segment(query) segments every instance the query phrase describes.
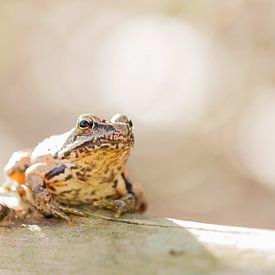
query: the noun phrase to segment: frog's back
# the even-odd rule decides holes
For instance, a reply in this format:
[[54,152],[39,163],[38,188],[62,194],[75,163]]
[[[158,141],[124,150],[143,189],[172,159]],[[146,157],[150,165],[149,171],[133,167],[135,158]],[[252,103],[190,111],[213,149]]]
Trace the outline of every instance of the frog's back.
[[61,150],[64,145],[65,142],[70,135],[72,130],[62,134],[58,135],[54,135],[48,138],[47,138],[38,144],[34,149],[32,153],[31,159],[32,163],[43,161],[46,159],[52,158],[55,155]]

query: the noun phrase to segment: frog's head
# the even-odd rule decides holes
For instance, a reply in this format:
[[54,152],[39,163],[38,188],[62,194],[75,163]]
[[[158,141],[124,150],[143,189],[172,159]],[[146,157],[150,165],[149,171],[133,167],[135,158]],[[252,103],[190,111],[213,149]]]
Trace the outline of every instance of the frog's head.
[[133,124],[130,119],[129,119],[124,115],[117,114],[109,120],[102,119],[92,114],[83,114],[78,119],[75,128],[72,129],[70,134],[59,153],[60,157],[70,156],[71,152],[75,152],[76,157],[82,157],[86,155],[91,155],[95,152],[104,151],[106,156],[110,152],[125,155],[129,153],[134,144]]

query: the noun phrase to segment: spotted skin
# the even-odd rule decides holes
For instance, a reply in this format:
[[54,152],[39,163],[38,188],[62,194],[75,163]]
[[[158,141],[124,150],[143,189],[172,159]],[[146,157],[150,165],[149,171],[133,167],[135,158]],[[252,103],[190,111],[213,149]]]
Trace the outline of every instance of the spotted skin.
[[115,216],[119,217],[122,213],[129,212],[143,211],[145,204],[142,187],[138,184],[130,182],[127,175],[125,165],[134,144],[134,135],[131,121],[125,115],[115,115],[111,120],[107,121],[91,114],[83,114],[78,120],[75,128],[61,135],[50,137],[39,144],[32,150],[23,151],[14,153],[5,169],[7,178],[17,186],[22,185],[25,191],[22,196],[39,211],[46,216],[52,216],[69,220],[68,214],[83,215],[82,212],[73,207],[84,204],[91,204],[97,207],[104,208],[115,211]]

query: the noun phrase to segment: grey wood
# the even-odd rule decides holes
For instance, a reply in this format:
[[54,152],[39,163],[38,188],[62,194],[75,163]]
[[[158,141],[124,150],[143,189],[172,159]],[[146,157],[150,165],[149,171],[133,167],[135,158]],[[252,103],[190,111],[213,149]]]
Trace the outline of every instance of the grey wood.
[[92,212],[86,209],[87,217],[74,217],[70,223],[54,219],[38,218],[0,227],[0,274],[7,274],[275,274],[275,232],[273,231],[205,224],[171,219],[148,217],[143,215],[129,214],[122,216],[120,220],[115,220],[109,212],[98,211]]

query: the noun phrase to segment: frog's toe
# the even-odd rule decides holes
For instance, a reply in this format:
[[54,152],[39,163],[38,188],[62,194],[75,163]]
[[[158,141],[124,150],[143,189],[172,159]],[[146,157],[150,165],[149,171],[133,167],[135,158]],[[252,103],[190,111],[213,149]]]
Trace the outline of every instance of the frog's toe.
[[69,216],[66,214],[71,214],[80,216],[84,216],[84,215],[80,210],[72,208],[56,203],[54,204],[56,205],[48,205],[47,214],[46,212],[47,217],[49,215],[53,216],[57,218],[60,218],[64,220],[69,221],[71,220]]
[[63,205],[59,205],[58,208],[65,213],[71,214],[79,216],[85,216],[83,212],[77,209],[68,207]]
[[111,210],[116,209],[115,201],[113,200],[101,200],[99,201],[94,201],[93,204],[95,207],[109,209]]
[[125,212],[124,208],[118,208],[115,213],[114,216],[115,219],[121,218],[119,217],[124,213],[129,211],[127,209]]
[[100,208],[104,208],[107,207],[108,203],[108,201],[106,200],[102,200],[98,201],[94,201],[93,203],[93,206]]
[[70,217],[64,212],[57,207],[50,207],[50,210],[49,208],[46,214],[45,212],[46,216],[53,216],[53,217],[62,219],[68,221],[70,221]]

